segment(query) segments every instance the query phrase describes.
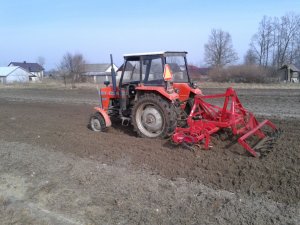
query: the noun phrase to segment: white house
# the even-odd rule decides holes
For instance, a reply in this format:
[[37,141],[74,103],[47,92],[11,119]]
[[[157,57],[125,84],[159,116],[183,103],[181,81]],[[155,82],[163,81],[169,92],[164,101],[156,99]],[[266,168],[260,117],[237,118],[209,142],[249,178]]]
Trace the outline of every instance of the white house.
[[[111,64],[107,63],[103,63],[101,64],[85,64],[84,67],[83,73],[80,75],[90,78],[90,80],[96,83],[102,83],[107,79],[111,81]],[[113,63],[114,70],[117,71],[118,68]]]
[[29,82],[31,76],[33,76],[33,75],[24,69],[18,66],[11,66],[7,67],[0,67],[0,82],[1,84],[18,83],[22,83]]
[[23,62],[9,62],[11,63],[7,66],[19,66],[21,67],[33,75],[32,77],[31,75],[31,80],[34,81],[38,80],[42,80],[44,76],[44,68],[40,65],[37,63],[29,63],[25,61]]

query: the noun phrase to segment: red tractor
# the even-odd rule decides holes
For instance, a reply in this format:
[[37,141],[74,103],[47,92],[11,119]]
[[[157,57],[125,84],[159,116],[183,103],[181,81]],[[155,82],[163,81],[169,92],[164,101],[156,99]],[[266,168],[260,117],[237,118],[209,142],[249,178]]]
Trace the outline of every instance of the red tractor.
[[[250,136],[254,135],[261,139],[265,139],[265,135],[261,128],[267,124],[273,131],[277,131],[276,126],[267,120],[262,123],[258,123],[255,117],[242,106],[237,97],[233,89],[229,88],[225,94],[206,96],[202,94],[201,90],[194,85],[189,76],[186,57],[187,52],[180,52],[167,51],[163,52],[155,52],[135,54],[128,54],[124,55],[125,62],[122,67],[122,73],[117,86],[115,71],[112,66],[112,86],[108,80],[104,83],[106,87],[99,89],[100,103],[100,107],[95,107],[96,112],[91,116],[89,125],[92,130],[97,131],[104,131],[107,127],[111,126],[111,118],[116,117],[121,119],[123,125],[127,125],[132,124],[138,135],[142,137],[153,138],[163,138],[172,136],[174,143],[193,144],[204,141],[207,149],[210,141],[210,136],[222,129],[230,128],[233,134],[240,136],[239,143],[254,156],[258,156],[257,152],[246,143],[246,139]],[[222,108],[203,101],[209,98],[224,98],[224,104]]]
[[182,103],[181,107],[185,108],[189,99],[193,99],[196,94],[201,95],[201,91],[192,84],[188,74],[186,59],[186,52],[152,52],[154,53],[131,54],[124,55],[125,60],[123,67],[122,74],[119,81],[119,85],[116,85],[116,77],[114,71],[112,71],[112,85],[106,82],[106,86],[100,89],[101,106],[95,108],[98,112],[91,117],[90,124],[93,131],[100,131],[111,125],[110,117],[119,117],[124,125],[131,123],[138,134],[143,137],[153,138],[170,136],[174,131],[177,125],[177,108],[179,103]]

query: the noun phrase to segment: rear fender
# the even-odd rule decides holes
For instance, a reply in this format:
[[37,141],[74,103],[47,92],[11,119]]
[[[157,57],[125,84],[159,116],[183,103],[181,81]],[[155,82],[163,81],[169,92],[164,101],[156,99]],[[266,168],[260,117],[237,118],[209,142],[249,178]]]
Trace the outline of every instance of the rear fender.
[[105,121],[105,123],[106,127],[110,127],[111,125],[111,120],[109,116],[105,110],[99,107],[94,107],[94,109],[102,115]]
[[174,88],[178,90],[179,98],[179,100],[183,102],[188,100],[191,96],[196,95],[202,95],[202,94],[201,90],[197,88],[191,87],[191,85],[187,83],[175,83],[173,84]]
[[175,92],[169,93],[166,91],[164,87],[150,86],[140,86],[136,87],[136,90],[142,92],[151,92],[159,94],[163,96],[167,99],[171,101],[175,101],[175,100],[179,99],[179,95]]

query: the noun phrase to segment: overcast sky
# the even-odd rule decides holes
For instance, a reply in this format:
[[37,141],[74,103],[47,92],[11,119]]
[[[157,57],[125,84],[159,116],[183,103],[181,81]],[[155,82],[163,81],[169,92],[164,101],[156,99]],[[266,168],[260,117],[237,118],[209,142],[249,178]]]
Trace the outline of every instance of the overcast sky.
[[35,62],[39,56],[44,57],[46,62],[45,67],[49,69],[55,68],[59,63],[62,57],[66,52],[77,53],[82,53],[88,62],[93,63],[109,62],[109,53],[113,53],[115,61],[118,66],[122,63],[122,55],[128,53],[167,50],[185,50],[189,52],[188,62],[203,66],[204,47],[212,28],[221,29],[230,33],[232,37],[233,45],[242,61],[243,57],[247,50],[252,36],[257,30],[259,23],[264,15],[280,17],[289,12],[300,13],[300,0],[251,0],[246,1],[240,0],[153,0],[108,0],[104,1],[96,0],[29,0],[0,0],[0,66],[6,66],[11,61],[22,61]]

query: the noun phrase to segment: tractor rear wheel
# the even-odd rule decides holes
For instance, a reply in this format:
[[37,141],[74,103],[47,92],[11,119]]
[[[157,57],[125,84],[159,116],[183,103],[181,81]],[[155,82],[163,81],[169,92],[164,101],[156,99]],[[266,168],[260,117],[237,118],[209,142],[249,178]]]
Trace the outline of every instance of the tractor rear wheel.
[[137,132],[139,136],[144,137],[151,138],[155,138],[159,137],[163,138],[167,137],[171,135],[175,129],[177,124],[177,119],[176,121],[177,116],[174,107],[171,103],[159,96],[155,94],[151,93],[152,94],[145,94],[139,97],[132,110],[132,123],[136,132]]
[[90,119],[89,124],[90,129],[97,132],[101,132],[105,130],[106,126],[104,117],[98,112],[94,113],[96,114],[91,115]]

